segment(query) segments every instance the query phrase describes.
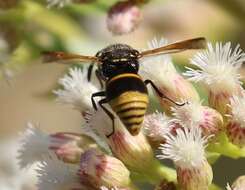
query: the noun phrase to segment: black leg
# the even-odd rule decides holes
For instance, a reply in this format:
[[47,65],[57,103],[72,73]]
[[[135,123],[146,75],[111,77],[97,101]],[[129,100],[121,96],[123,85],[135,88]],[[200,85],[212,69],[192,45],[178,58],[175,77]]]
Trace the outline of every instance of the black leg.
[[168,97],[163,94],[156,86],[151,80],[148,79],[144,81],[145,85],[151,84],[151,85],[158,95],[162,98],[164,98],[168,100],[178,106],[182,106],[186,104],[184,103],[181,104],[177,103]]
[[93,93],[91,97],[92,104],[94,109],[97,110],[97,106],[95,102],[94,98],[97,97],[105,96],[105,94],[106,96],[105,91],[101,91],[99,92]]
[[92,72],[94,64],[95,63],[91,63],[89,66],[87,76],[87,80],[90,81],[91,79]]
[[108,138],[112,135],[114,134],[115,128],[115,123],[114,125],[115,121],[114,123],[115,118],[113,114],[105,107],[102,105],[109,102],[108,101],[106,98],[101,100],[100,99],[99,104],[101,107],[110,118],[112,121],[112,132],[108,135],[105,136]]
[[100,84],[101,88],[102,90],[104,86],[103,83],[99,70],[97,69],[95,72],[97,78]]

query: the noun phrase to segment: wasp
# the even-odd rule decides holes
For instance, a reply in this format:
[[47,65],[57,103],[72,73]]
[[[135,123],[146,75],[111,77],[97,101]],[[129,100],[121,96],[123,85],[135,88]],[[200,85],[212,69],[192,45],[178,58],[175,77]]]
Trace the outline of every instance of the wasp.
[[151,85],[156,94],[162,98],[165,98],[174,103],[180,106],[184,104],[179,104],[164,95],[150,79],[143,81],[141,77],[138,73],[139,67],[139,60],[144,57],[164,54],[175,53],[192,49],[201,49],[206,47],[206,42],[205,38],[202,37],[198,38],[190,39],[153,49],[140,52],[126,44],[113,44],[97,52],[95,56],[88,56],[73,54],[62,52],[44,52],[44,61],[48,62],[61,61],[66,61],[75,60],[81,62],[91,62],[91,63],[88,69],[88,80],[90,82],[94,64],[98,65],[95,73],[103,89],[103,83],[105,83],[105,90],[100,91],[92,94],[91,99],[93,107],[96,111],[98,108],[95,99],[97,97],[103,97],[98,102],[99,106],[102,108],[112,121],[112,132],[106,136],[109,138],[114,132],[115,130],[115,123],[114,125],[115,115],[103,104],[109,104],[111,108],[117,115],[132,135],[136,135],[139,133],[149,101],[147,85]]

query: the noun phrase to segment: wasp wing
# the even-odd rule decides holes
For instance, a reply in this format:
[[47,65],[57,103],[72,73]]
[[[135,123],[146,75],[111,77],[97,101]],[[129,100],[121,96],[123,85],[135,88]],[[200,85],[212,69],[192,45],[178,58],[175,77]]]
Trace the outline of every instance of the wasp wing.
[[99,61],[97,57],[93,56],[87,56],[75,54],[68,53],[57,51],[44,51],[46,52],[42,52],[43,62],[47,63],[54,62],[68,63],[72,63],[72,61],[85,62],[95,62],[99,63]]
[[141,58],[141,57],[157,55],[162,54],[176,53],[181,52],[186,50],[197,49],[204,49],[206,46],[206,39],[202,37],[198,38],[190,39],[178,42],[164,46],[150,50],[148,50],[141,52],[139,57]]

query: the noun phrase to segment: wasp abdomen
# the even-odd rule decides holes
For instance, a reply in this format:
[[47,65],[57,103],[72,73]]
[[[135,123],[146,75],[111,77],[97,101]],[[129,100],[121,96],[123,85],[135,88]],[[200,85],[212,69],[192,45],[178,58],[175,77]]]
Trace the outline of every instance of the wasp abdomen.
[[122,74],[113,78],[108,82],[107,87],[107,96],[110,105],[114,112],[116,112],[119,117],[124,124],[132,135],[136,135],[138,134],[142,124],[147,107],[148,103],[148,97],[147,90],[144,83],[138,75],[134,74]]

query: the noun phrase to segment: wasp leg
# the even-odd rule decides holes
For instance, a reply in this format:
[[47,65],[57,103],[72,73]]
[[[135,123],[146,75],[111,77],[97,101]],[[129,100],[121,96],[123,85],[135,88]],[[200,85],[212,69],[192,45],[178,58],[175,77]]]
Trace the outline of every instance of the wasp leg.
[[105,91],[101,91],[99,92],[93,93],[91,97],[91,101],[94,109],[97,110],[98,110],[97,107],[96,103],[94,99],[95,97],[99,97],[106,96]]
[[99,69],[95,70],[95,73],[98,80],[100,84],[101,88],[102,90],[104,86],[103,81],[102,81],[100,72],[97,70]]
[[185,105],[185,102],[181,104],[178,103],[174,101],[168,97],[163,94],[156,86],[151,80],[148,79],[144,81],[145,85],[146,85],[150,84],[156,92],[161,98],[164,98],[168,100],[178,106],[182,106]]
[[90,81],[91,79],[92,72],[94,64],[95,63],[91,63],[89,66],[87,76],[87,80]]
[[101,100],[100,99],[99,104],[101,107],[110,118],[112,121],[112,132],[108,135],[105,136],[108,138],[112,135],[114,134],[115,128],[115,124],[114,120],[115,122],[115,117],[114,116],[107,108],[102,105],[109,102],[108,101],[106,98]]

